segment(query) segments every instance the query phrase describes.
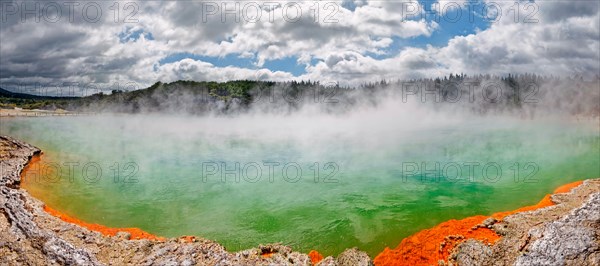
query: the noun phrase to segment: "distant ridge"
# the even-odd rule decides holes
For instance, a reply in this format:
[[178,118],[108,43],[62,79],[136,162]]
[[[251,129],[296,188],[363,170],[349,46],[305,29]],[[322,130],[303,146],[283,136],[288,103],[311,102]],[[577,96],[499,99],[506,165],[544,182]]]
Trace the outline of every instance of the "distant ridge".
[[17,93],[13,92],[0,88],[0,97],[14,98],[21,99],[43,100],[63,100],[76,99],[80,97],[64,97],[46,96],[42,96],[23,93]]
[[[592,80],[585,80],[577,77],[564,79],[528,74],[500,76],[482,75],[468,76],[464,74],[451,75],[440,78],[425,78],[413,80],[382,81],[374,83],[363,84],[357,87],[341,87],[337,84],[326,86],[314,81],[294,81],[282,82],[241,80],[222,82],[180,80],[169,83],[156,82],[148,88],[129,91],[113,90],[108,94],[101,92],[81,97],[61,97],[43,96],[12,92],[0,88],[0,108],[13,108],[53,110],[59,109],[84,112],[133,113],[214,114],[222,114],[226,115],[254,111],[280,113],[289,113],[297,111],[307,105],[311,105],[325,112],[347,112],[360,105],[374,106],[383,99],[400,96],[427,104],[437,109],[443,108],[454,111],[459,110],[481,114],[519,113],[525,116],[532,116],[536,114],[560,113],[573,115],[578,114],[595,117],[600,114],[600,95],[597,90],[600,76]],[[415,84],[414,91],[405,91],[405,84]],[[432,98],[426,95],[432,93],[431,88],[436,95]]]

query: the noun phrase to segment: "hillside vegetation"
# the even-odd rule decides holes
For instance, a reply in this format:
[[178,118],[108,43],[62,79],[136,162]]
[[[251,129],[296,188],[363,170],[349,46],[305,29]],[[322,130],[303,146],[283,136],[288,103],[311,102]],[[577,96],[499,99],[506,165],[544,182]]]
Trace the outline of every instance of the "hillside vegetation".
[[254,111],[285,113],[293,112],[304,106],[317,104],[318,109],[328,112],[343,112],[361,105],[374,106],[383,100],[393,98],[404,103],[411,102],[431,105],[435,108],[462,109],[477,113],[504,112],[524,112],[529,114],[541,111],[557,111],[570,114],[580,114],[597,116],[600,112],[599,78],[589,81],[578,78],[563,79],[526,74],[502,77],[483,75],[471,77],[464,75],[451,75],[444,78],[408,80],[392,82],[384,81],[366,84],[354,88],[335,85],[326,86],[316,82],[278,82],[242,80],[238,81],[218,82],[177,81],[170,83],[158,82],[147,88],[133,91],[114,90],[110,93],[99,93],[84,97],[47,97],[15,93],[5,90],[0,90],[0,108],[44,109],[49,110],[62,109],[72,111],[126,113],[145,113],[150,112],[200,114],[227,114]]

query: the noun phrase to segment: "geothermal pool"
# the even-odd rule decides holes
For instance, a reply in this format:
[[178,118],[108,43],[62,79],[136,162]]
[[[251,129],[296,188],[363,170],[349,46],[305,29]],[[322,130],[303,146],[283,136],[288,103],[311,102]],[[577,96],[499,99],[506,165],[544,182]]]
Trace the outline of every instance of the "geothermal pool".
[[396,115],[384,110],[342,116],[301,114],[288,116],[266,115],[246,115],[235,117],[197,117],[134,115],[75,117],[19,118],[1,119],[0,132],[26,141],[44,150],[43,159],[28,171],[24,187],[47,205],[84,221],[114,227],[137,227],[160,236],[172,237],[194,235],[218,241],[229,250],[241,250],[272,242],[281,242],[305,253],[314,248],[325,255],[336,255],[347,248],[356,246],[374,256],[386,246],[395,247],[404,237],[447,220],[514,209],[535,203],[560,184],[600,176],[600,135],[597,121],[585,122],[555,118],[527,120],[506,117],[448,116],[433,113]]

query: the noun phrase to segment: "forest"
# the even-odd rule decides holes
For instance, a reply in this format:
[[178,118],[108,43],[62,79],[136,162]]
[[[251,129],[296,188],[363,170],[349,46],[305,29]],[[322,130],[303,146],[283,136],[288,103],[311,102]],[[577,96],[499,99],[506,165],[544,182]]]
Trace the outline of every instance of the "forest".
[[598,76],[591,80],[586,80],[581,77],[559,78],[530,74],[499,76],[486,75],[468,76],[463,74],[451,75],[442,78],[384,81],[362,84],[356,87],[341,86],[335,83],[322,84],[314,81],[298,81],[280,82],[243,80],[223,82],[189,81],[177,81],[169,83],[157,82],[148,88],[130,91],[116,90],[101,92],[83,97],[61,97],[39,96],[12,92],[0,89],[0,108],[14,108],[50,110],[62,109],[67,111],[80,112],[142,113],[152,112],[194,114],[229,114],[254,111],[284,113],[296,111],[305,106],[316,106],[321,110],[329,112],[343,112],[357,105],[376,105],[384,99],[395,99],[400,103],[416,103],[430,105],[436,108],[464,109],[475,113],[554,111],[597,116],[599,112],[600,93],[599,88],[600,80]]

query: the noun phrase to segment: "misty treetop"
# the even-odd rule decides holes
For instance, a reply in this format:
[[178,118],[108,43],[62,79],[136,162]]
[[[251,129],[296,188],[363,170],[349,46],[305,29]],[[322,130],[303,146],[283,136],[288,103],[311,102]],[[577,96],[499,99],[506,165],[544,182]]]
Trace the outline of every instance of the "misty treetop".
[[298,81],[280,82],[241,80],[224,82],[190,81],[177,81],[169,83],[157,82],[148,88],[130,91],[114,90],[108,94],[101,92],[85,97],[45,97],[14,93],[4,90],[0,90],[0,107],[5,108],[21,107],[28,109],[63,109],[72,111],[127,113],[142,113],[151,112],[193,114],[230,114],[256,111],[282,113],[294,112],[304,107],[311,106],[326,112],[344,112],[360,106],[374,106],[385,100],[394,99],[399,104],[422,104],[445,110],[465,110],[479,114],[505,112],[516,112],[530,116],[542,112],[557,112],[569,114],[598,116],[600,112],[599,77],[589,81],[577,76],[565,79],[528,74],[500,76],[483,75],[473,76],[451,74],[447,77],[391,81],[384,80],[355,87],[341,87],[335,83],[324,84],[312,81]]

